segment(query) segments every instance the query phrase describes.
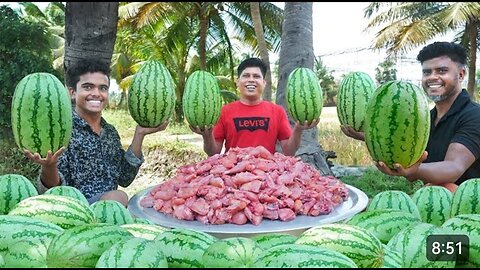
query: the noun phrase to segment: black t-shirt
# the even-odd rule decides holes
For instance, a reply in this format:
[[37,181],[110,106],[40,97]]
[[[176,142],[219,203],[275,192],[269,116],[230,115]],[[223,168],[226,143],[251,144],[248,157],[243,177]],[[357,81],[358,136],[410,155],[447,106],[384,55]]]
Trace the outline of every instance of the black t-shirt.
[[433,125],[437,115],[436,107],[431,110],[431,128],[429,140],[427,145],[428,157],[425,162],[432,162],[443,161],[450,143],[460,143],[470,150],[473,155],[475,156],[476,160],[472,165],[456,182],[457,186],[469,178],[480,178],[480,105],[471,101],[467,91],[464,88],[452,105],[450,109],[440,120],[436,126]]

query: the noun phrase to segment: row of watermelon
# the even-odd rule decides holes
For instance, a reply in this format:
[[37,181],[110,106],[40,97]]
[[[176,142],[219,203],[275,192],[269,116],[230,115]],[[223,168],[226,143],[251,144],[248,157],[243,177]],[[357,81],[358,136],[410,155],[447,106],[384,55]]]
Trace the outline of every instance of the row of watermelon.
[[[50,151],[55,152],[63,146],[67,146],[72,134],[72,110],[70,100],[64,86],[54,75],[46,73],[34,73],[26,76],[17,84],[13,97],[11,115],[13,134],[18,147],[39,154],[43,157]],[[146,127],[156,127],[168,120],[174,111],[176,100],[175,87],[174,82],[168,70],[160,61],[150,60],[144,63],[133,79],[128,92],[128,106],[130,115],[140,125]],[[219,118],[222,104],[222,100],[219,86],[216,77],[205,71],[199,70],[192,73],[187,79],[184,91],[182,106],[184,114],[189,124],[195,127],[211,127],[216,124]],[[297,68],[289,75],[287,90],[287,106],[294,119],[301,122],[310,121],[319,117],[322,109],[322,93],[318,79],[312,70],[307,68]]]

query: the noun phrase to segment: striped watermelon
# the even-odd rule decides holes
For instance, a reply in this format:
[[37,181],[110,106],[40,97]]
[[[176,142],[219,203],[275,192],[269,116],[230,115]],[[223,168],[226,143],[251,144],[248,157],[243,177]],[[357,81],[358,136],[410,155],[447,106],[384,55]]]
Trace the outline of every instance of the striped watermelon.
[[43,241],[27,239],[28,240],[21,240],[16,242],[10,246],[8,252],[4,256],[5,266],[9,268],[47,268],[46,258],[48,246],[51,241]]
[[207,71],[198,70],[191,74],[186,81],[182,104],[184,114],[186,119],[191,126],[203,128],[206,127],[211,127],[215,125],[219,119],[222,105],[222,99],[219,86],[216,77]]
[[469,240],[469,258],[467,263],[461,263],[457,262],[457,267],[464,267],[469,266],[469,268],[480,268],[480,214],[461,214],[447,220],[441,227],[447,229],[449,235],[464,235],[468,236]]
[[101,200],[94,203],[90,206],[93,211],[98,222],[103,223],[107,223],[115,225],[118,225],[134,223],[134,219],[128,210],[120,202],[113,200]]
[[456,263],[452,261],[429,261],[426,254],[427,246],[427,237],[430,235],[447,234],[447,230],[438,227],[432,224],[424,223],[417,223],[409,226],[403,229],[392,238],[387,245],[391,249],[400,253],[403,263],[403,268],[453,268]]
[[257,235],[251,238],[251,239],[256,241],[260,247],[266,250],[272,247],[284,244],[294,244],[297,239],[297,237],[290,234],[284,233],[267,233],[269,234],[265,234]]
[[352,127],[357,131],[363,131],[365,114],[368,103],[376,89],[376,85],[369,75],[363,72],[358,71],[356,72],[352,72],[346,75],[341,82],[338,89],[337,100],[337,115],[341,125],[348,125]]
[[203,254],[203,263],[206,268],[251,268],[256,259],[264,250],[257,244],[255,240],[243,237],[231,237],[214,242],[207,248]]
[[126,229],[134,236],[139,238],[143,238],[149,240],[154,240],[157,236],[166,231],[170,229],[157,225],[131,223],[133,224],[126,224],[120,225],[121,227]]
[[47,190],[44,194],[49,194],[65,196],[74,198],[80,201],[86,205],[88,206],[90,205],[88,201],[85,196],[81,193],[81,191],[76,188],[72,186],[56,186]]
[[157,236],[154,240],[163,243],[163,251],[167,259],[169,268],[204,268],[202,256],[206,249],[218,239],[215,237],[203,232],[199,231],[181,228],[176,228],[164,232]]
[[381,242],[385,244],[397,233],[402,229],[412,224],[419,223],[421,222],[420,218],[410,213],[392,209],[377,209],[373,210],[365,211],[354,216],[345,223],[347,224],[354,225],[366,229],[377,237]]
[[96,264],[95,268],[168,268],[168,263],[162,251],[162,244],[159,242],[133,237],[133,238],[122,240],[112,245],[112,246],[102,253]]
[[0,253],[0,268],[4,268],[5,264],[4,260],[2,255]]
[[417,207],[415,203],[409,195],[402,191],[394,190],[387,190],[377,194],[373,198],[369,203],[366,210],[383,209],[394,209],[406,212],[411,213],[416,217],[420,218],[420,214]]
[[42,242],[49,244],[55,236],[65,231],[60,227],[52,223],[37,219],[20,216],[0,215],[0,254],[6,254],[11,246],[15,243],[23,240],[27,241]]
[[380,86],[375,92],[368,104],[365,116],[365,125],[364,129],[366,146],[373,160],[378,161],[382,161],[392,169],[394,163],[398,163],[405,167],[409,167],[419,160],[425,149],[429,138],[430,124],[430,117],[428,104],[426,96],[419,87],[408,82],[400,81],[390,81]]
[[155,225],[155,223],[145,218],[140,218],[136,217],[135,219],[134,217],[134,223],[141,224],[146,224]]
[[54,75],[47,73],[33,73],[26,76],[17,84],[12,101],[11,117],[13,134],[16,142],[20,149],[26,149],[34,153],[39,153],[42,157],[46,157],[48,150],[55,152],[62,147],[68,145],[72,132],[72,110],[70,98],[66,88]]
[[304,123],[306,121],[310,122],[320,117],[323,106],[323,93],[316,75],[310,68],[299,67],[301,68],[295,68],[288,77],[286,98],[287,108],[293,119],[300,121],[300,123]]
[[16,174],[8,174],[0,176],[0,214],[6,214],[18,203],[26,198],[38,195],[38,193],[31,181],[22,175]]
[[382,244],[379,239],[367,230],[357,226],[339,223],[332,224],[325,224],[310,228],[301,234],[295,243],[296,244],[310,245],[330,249],[341,253],[353,260],[358,267],[365,268],[378,267],[383,264],[384,252]]
[[333,250],[315,246],[302,245],[296,244],[287,244],[276,246],[264,251],[255,262],[253,267],[256,268],[358,268],[356,264],[348,257],[338,252]]
[[450,218],[462,214],[480,214],[480,178],[472,178],[474,179],[469,179],[460,184],[457,189],[453,195],[451,209]]
[[114,244],[125,239],[132,238],[132,234],[120,226],[102,223],[80,225],[66,230],[54,238],[50,244],[47,251],[47,264],[49,268],[94,268],[98,260],[103,253]]
[[96,221],[93,211],[87,206],[78,200],[70,197],[58,195],[44,194],[28,198],[17,204],[9,213],[10,215],[30,217],[47,221],[56,224],[64,229],[66,229],[80,225],[89,224]]
[[423,222],[430,223],[435,225],[440,226],[450,217],[450,214],[453,194],[449,190],[441,186],[424,186],[416,191],[413,195],[412,198],[416,205],[419,211],[421,218]]
[[154,60],[147,60],[140,69],[134,76],[128,92],[128,104],[129,112],[132,117],[140,126],[147,127],[156,127],[168,120],[173,113],[176,99],[174,82],[169,72],[161,62]]
[[402,258],[400,252],[397,251],[392,249],[386,245],[383,245],[383,246],[385,253],[384,258],[384,262],[381,268],[401,268],[403,267],[403,263]]

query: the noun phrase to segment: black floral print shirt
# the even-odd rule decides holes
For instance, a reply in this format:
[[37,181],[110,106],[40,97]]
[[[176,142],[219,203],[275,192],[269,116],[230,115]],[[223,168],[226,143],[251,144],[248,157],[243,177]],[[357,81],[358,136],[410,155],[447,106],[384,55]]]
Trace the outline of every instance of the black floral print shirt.
[[118,189],[118,185],[125,187],[129,186],[134,180],[143,161],[143,156],[138,159],[129,148],[127,151],[123,150],[117,130],[102,117],[101,122],[101,131],[99,135],[94,132],[86,121],[79,117],[77,113],[73,111],[73,126],[72,137],[66,150],[60,157],[58,163],[58,167],[61,184],[75,187],[81,191],[88,199],[98,194]]

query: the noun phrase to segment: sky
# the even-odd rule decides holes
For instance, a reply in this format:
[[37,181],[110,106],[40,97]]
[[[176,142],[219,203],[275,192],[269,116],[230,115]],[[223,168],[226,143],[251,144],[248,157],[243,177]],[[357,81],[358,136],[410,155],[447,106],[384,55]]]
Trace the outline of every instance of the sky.
[[[373,31],[367,32],[364,31],[370,19],[364,18],[364,10],[370,2],[314,2],[312,18],[313,20],[313,32],[314,54],[322,57],[322,60],[327,69],[332,71],[336,78],[351,71],[363,71],[373,77],[375,73],[375,69],[386,57],[384,50],[376,51],[366,50],[373,42],[375,34]],[[420,66],[415,59],[416,55],[424,45],[410,51],[405,56],[403,62],[397,64],[397,74],[400,79],[405,79],[413,81],[419,80],[421,76]],[[438,37],[429,42],[444,40],[449,40],[454,36],[451,34],[446,37]],[[33,2],[43,9],[48,5],[48,2]],[[271,53],[270,59],[272,64],[278,58],[278,54]],[[284,7],[284,2],[271,2],[282,8]]]

